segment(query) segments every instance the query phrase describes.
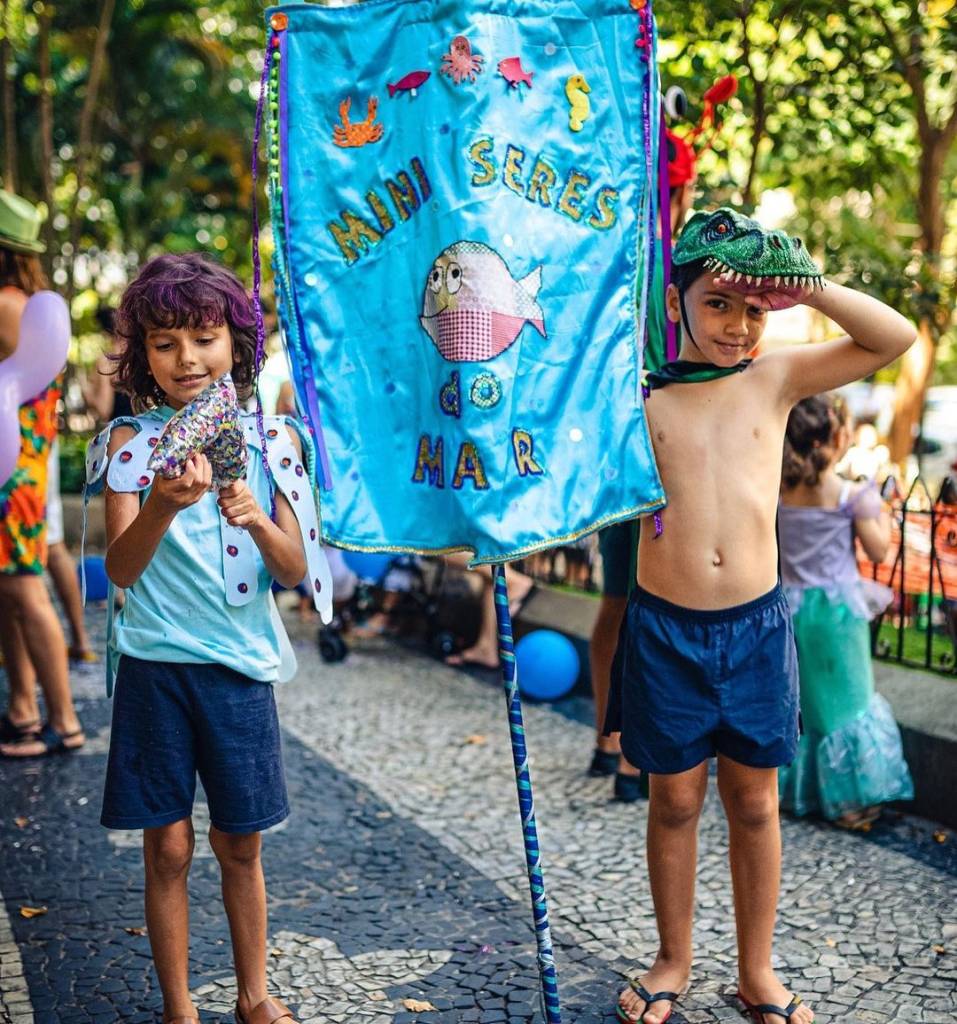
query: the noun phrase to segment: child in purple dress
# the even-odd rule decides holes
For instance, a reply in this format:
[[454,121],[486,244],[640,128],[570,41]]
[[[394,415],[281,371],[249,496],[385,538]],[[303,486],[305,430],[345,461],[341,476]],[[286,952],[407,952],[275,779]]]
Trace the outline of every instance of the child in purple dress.
[[912,780],[902,754],[900,734],[887,701],[875,692],[870,651],[869,619],[886,607],[893,595],[888,589],[860,576],[856,559],[857,540],[871,560],[882,561],[890,541],[890,522],[874,483],[854,484],[839,477],[833,468],[847,446],[848,432],[843,404],[836,398],[816,396],[804,400],[791,410],[786,433],[780,523],[781,574],[793,616],[799,668],[801,712],[804,728],[795,762],[779,771],[780,806],[798,815],[815,813],[844,827],[867,828],[880,812],[881,803],[913,798]]

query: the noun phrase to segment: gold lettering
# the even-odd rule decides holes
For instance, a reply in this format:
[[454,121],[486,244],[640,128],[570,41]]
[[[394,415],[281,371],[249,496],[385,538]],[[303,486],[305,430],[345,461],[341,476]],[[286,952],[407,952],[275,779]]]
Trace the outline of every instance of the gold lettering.
[[524,196],[524,186],[519,176],[522,169],[522,162],[525,156],[524,150],[509,143],[506,150],[502,179],[506,186],[519,195]]
[[397,180],[388,179],[385,184],[401,221],[407,221],[412,213],[419,209],[420,201],[414,186],[409,176],[404,170],[395,175]]
[[513,449],[515,462],[519,475],[523,477],[529,475],[539,476],[543,474],[544,470],[534,457],[534,440],[529,432],[519,429],[514,429],[512,436]]
[[353,263],[372,246],[381,242],[383,236],[370,224],[349,210],[345,210],[341,212],[342,223],[332,220],[327,226],[347,262]]
[[469,159],[475,164],[478,169],[473,175],[471,180],[472,186],[482,186],[490,184],[495,178],[497,173],[497,168],[492,155],[493,141],[487,137],[474,142],[469,149]]
[[563,191],[558,203],[558,210],[576,222],[582,218],[582,211],[579,205],[584,197],[584,192],[591,183],[591,179],[586,175],[578,171],[573,170],[569,174]]
[[471,442],[463,442],[460,448],[458,459],[452,485],[454,489],[460,489],[465,479],[470,477],[476,490],[483,490],[488,489],[488,482],[482,461],[475,444]]
[[536,161],[529,182],[526,197],[529,201],[537,202],[544,207],[550,207],[552,203],[550,189],[555,185],[557,178],[556,171],[540,156]]
[[426,481],[426,474],[428,478],[428,484],[440,489],[444,488],[444,443],[441,437],[437,438],[433,449],[430,436],[424,433],[420,438],[413,478],[413,482],[421,483]]
[[618,213],[616,208],[619,197],[619,190],[605,186],[599,192],[596,199],[596,205],[600,217],[594,214],[588,220],[588,225],[598,230],[608,230],[614,226],[618,219]]

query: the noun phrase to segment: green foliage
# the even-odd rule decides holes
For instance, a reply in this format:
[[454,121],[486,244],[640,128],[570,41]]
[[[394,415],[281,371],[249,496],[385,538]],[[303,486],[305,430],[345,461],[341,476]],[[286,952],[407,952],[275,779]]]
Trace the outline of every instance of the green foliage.
[[86,476],[85,461],[87,447],[92,435],[86,434],[61,434],[59,444],[60,487],[62,492],[68,494],[77,494],[82,492]]
[[[948,127],[957,99],[957,7],[939,0],[657,0],[664,85],[684,85],[697,118],[704,90],[731,71],[741,79],[739,93],[726,108],[724,128],[700,161],[701,206],[731,203],[751,213],[767,189],[788,189],[796,212],[786,227],[802,236],[834,277],[866,287],[917,320],[927,318],[938,335],[938,377],[956,379],[957,336],[952,313],[957,295],[957,154],[950,145],[941,169],[937,199],[938,251],[927,257],[917,254],[929,231],[926,196],[921,202],[920,178],[929,145]],[[53,100],[53,192],[56,247],[51,264],[60,287],[73,283],[81,330],[93,331],[92,312],[100,298],[115,297],[130,269],[157,250],[209,249],[249,279],[250,148],[263,42],[262,5],[244,0],[117,0],[106,49],[106,64],[92,119],[93,148],[84,189],[77,194],[79,128],[103,0],[71,0],[52,8],[50,82],[41,81],[39,52],[45,0],[6,0],[6,24],[13,50],[7,68],[14,81],[18,188],[32,199],[42,198],[43,151],[38,99],[45,89]]]
[[715,0],[660,0],[654,5],[662,35],[663,83],[683,86],[694,104],[717,78],[734,72],[740,79],[739,93],[729,106],[718,142],[699,162],[704,205],[731,201],[750,213],[766,189],[787,188],[797,209],[788,229],[800,235],[823,260],[828,275],[871,291],[917,321],[928,319],[938,336],[938,379],[949,380],[956,376],[954,307],[957,288],[957,151],[950,145],[939,184],[939,251],[926,256],[919,251],[927,228],[919,203],[921,166],[929,140],[944,129],[957,104],[957,9],[942,3],[852,0],[836,6],[831,0]]

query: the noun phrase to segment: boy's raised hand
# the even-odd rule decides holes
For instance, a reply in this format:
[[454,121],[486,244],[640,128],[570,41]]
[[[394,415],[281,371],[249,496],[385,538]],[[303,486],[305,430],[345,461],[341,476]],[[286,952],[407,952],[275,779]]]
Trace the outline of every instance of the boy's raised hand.
[[220,489],[218,501],[219,506],[229,525],[248,529],[254,527],[260,523],[265,515],[263,510],[244,479],[239,479]]
[[212,476],[211,464],[204,454],[195,454],[188,459],[183,474],[176,478],[167,479],[157,474],[153,481],[149,500],[159,505],[166,511],[175,513],[196,503],[211,490]]

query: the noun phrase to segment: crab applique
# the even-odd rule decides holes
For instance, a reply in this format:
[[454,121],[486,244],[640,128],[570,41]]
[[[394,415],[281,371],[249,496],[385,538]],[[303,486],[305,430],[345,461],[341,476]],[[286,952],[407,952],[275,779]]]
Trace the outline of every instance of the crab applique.
[[336,145],[343,148],[355,148],[380,141],[384,133],[384,125],[375,122],[378,105],[377,97],[369,97],[367,108],[367,116],[364,121],[353,124],[349,119],[349,111],[351,107],[351,98],[347,97],[339,104],[339,114],[342,124],[333,126],[333,140]]
[[456,86],[466,79],[470,82],[474,82],[478,74],[482,73],[485,58],[479,54],[473,54],[469,40],[464,36],[459,35],[452,39],[449,53],[443,55],[440,72],[450,77]]

